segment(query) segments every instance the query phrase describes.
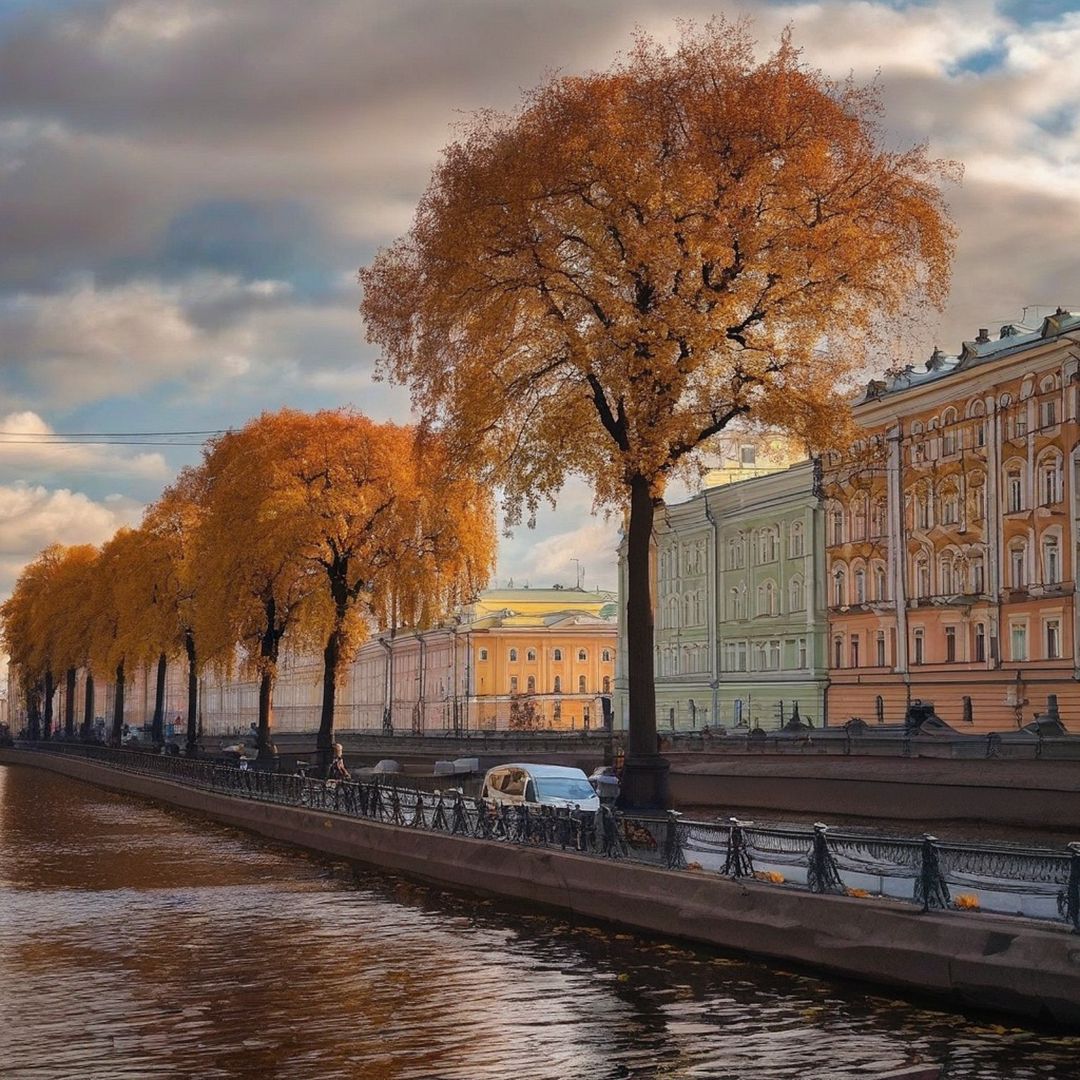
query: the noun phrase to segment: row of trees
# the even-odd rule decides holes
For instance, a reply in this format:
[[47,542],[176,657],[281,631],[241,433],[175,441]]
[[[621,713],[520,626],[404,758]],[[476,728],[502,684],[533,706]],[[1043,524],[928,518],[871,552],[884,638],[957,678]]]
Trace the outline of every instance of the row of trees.
[[87,671],[82,734],[89,735],[94,713],[95,675],[116,684],[110,739],[118,743],[123,727],[125,677],[133,666],[156,665],[157,689],[152,725],[154,741],[162,741],[165,678],[168,662],[183,656],[188,672],[187,748],[195,751],[198,673],[206,664],[229,670],[241,663],[259,676],[258,753],[271,752],[272,696],[282,644],[323,651],[324,675],[318,750],[327,759],[332,749],[336,689],[341,674],[373,626],[429,624],[456,603],[485,585],[494,562],[493,506],[489,489],[450,462],[444,441],[407,426],[375,422],[347,410],[306,413],[283,409],[211,441],[199,466],[186,469],[146,512],[139,528],[120,530],[101,547],[51,545],[24,569],[9,600],[0,609],[4,642],[26,696],[30,733],[50,737],[57,682],[66,680],[64,733],[74,738],[77,670]]

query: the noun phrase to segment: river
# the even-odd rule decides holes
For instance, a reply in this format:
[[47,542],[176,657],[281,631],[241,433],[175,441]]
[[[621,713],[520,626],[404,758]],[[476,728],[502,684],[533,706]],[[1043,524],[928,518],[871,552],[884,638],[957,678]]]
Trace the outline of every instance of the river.
[[608,1080],[657,1077],[738,1080],[852,1080],[923,1060],[946,1064],[945,1079],[1080,1078],[1080,1040],[898,1000],[863,987],[591,925],[572,925],[557,916],[450,893],[365,868],[327,861],[202,820],[29,767],[0,767],[0,1076],[22,1078],[199,1077],[362,1078],[366,1080]]

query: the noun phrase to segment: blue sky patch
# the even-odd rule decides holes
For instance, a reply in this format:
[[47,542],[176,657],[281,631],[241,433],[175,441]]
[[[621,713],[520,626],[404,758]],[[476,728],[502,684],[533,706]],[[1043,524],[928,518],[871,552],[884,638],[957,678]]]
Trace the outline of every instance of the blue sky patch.
[[1080,0],[1003,0],[999,8],[1002,14],[1022,25],[1029,25],[1040,22],[1052,21],[1066,14],[1080,11]]

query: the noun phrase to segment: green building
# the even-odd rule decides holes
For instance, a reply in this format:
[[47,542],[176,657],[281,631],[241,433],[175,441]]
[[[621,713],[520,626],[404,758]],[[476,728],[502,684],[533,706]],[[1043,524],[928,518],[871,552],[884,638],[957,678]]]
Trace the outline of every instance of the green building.
[[[823,514],[815,463],[805,461],[784,470],[703,490],[688,501],[658,509],[654,529],[653,574],[654,634],[658,730],[777,728],[790,719],[796,707],[802,720],[822,726],[827,668],[827,625],[824,590]],[[627,724],[625,620],[621,619],[613,706],[617,723]],[[620,613],[625,611],[625,550],[620,552]]]

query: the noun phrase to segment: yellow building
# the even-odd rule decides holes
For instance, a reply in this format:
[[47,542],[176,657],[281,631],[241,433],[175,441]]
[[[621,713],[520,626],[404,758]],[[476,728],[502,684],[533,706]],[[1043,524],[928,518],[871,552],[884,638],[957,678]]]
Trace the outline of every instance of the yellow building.
[[602,724],[614,681],[617,631],[615,605],[610,594],[572,589],[509,589],[488,591],[471,610],[472,617],[463,625],[471,667],[467,697],[470,723],[482,728],[516,726],[579,729]]

